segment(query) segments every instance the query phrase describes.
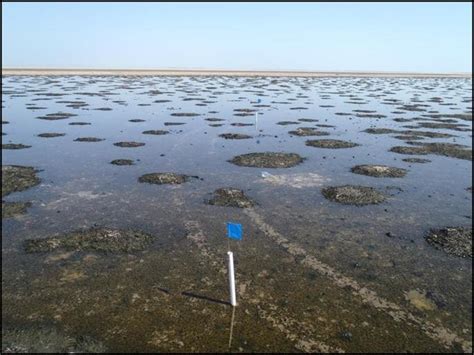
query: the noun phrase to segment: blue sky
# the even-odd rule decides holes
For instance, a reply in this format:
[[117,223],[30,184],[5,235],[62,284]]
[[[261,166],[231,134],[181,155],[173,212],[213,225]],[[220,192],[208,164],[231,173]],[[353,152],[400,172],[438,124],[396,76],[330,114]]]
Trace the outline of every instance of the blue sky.
[[445,72],[471,72],[472,60],[472,3],[204,3],[2,3],[2,67],[72,68],[183,68],[258,70],[343,70]]

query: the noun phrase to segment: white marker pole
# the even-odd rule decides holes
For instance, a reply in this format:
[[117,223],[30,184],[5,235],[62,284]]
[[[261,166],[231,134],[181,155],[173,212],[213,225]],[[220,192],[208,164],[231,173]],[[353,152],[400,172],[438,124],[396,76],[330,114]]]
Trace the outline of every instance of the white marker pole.
[[237,305],[236,298],[235,284],[234,267],[233,253],[230,251],[228,251],[228,263],[229,281],[230,301],[231,305],[234,307]]

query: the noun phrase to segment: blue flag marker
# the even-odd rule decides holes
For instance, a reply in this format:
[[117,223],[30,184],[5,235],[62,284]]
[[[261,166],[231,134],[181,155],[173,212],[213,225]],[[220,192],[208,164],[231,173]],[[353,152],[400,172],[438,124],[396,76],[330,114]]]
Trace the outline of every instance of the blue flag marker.
[[228,237],[234,239],[241,240],[242,238],[242,226],[243,225],[234,223],[228,222],[227,223],[227,227]]

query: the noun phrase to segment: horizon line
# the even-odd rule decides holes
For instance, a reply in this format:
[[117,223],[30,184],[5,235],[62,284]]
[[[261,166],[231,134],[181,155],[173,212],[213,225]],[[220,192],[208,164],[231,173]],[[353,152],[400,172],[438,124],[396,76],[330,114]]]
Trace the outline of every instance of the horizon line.
[[351,75],[355,74],[364,75],[414,75],[418,76],[422,75],[429,76],[472,76],[472,72],[427,72],[405,71],[379,71],[357,70],[285,70],[280,69],[276,70],[269,69],[265,70],[254,69],[250,70],[244,69],[213,69],[191,68],[112,68],[108,69],[102,68],[80,68],[22,67],[2,67],[2,74],[12,74],[24,72],[46,72],[50,73],[59,72],[69,73],[80,72],[103,73],[112,72],[133,73],[135,72],[163,74],[168,73],[173,73],[177,75],[189,73],[206,73],[216,75],[228,73],[236,75],[241,74],[271,74],[275,75],[282,74],[292,74],[327,75]]

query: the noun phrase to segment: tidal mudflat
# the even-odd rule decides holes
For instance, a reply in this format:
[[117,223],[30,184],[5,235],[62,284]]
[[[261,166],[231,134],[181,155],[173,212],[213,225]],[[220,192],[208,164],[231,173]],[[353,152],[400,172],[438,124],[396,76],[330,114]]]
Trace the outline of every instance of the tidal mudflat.
[[79,352],[226,352],[228,347],[232,308],[228,303],[225,222],[232,221],[243,224],[244,240],[229,242],[235,256],[238,305],[235,310],[231,352],[472,352],[472,78],[362,77],[100,76],[7,75],[2,77],[2,173],[2,352],[68,351]]

